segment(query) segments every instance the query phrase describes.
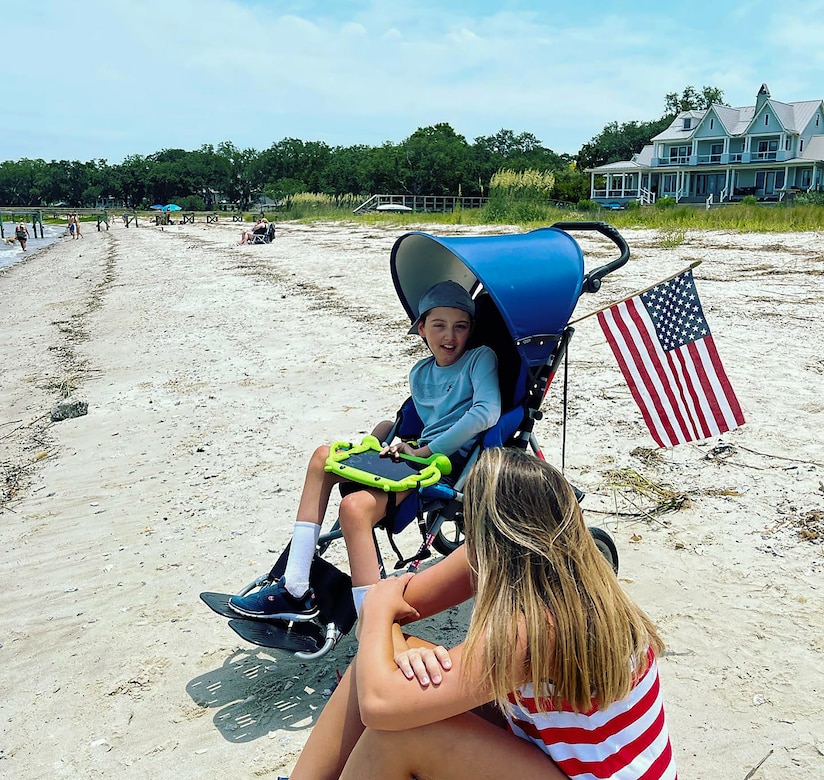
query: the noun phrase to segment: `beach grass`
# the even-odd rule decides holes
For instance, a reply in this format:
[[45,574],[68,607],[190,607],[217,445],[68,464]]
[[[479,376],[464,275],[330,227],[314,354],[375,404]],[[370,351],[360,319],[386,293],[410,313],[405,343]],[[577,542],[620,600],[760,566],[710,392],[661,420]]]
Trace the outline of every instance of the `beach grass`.
[[[687,230],[723,230],[744,233],[799,232],[824,230],[824,206],[817,204],[755,204],[743,203],[727,204],[707,210],[703,206],[679,205],[668,208],[644,206],[623,210],[610,210],[598,208],[561,208],[535,200],[510,199],[503,203],[497,198],[494,203],[478,209],[458,208],[450,212],[425,212],[426,221],[434,224],[475,226],[500,224],[515,225],[528,229],[564,221],[604,221],[620,229],[653,229],[659,231],[661,246],[679,246],[683,241]],[[336,201],[328,197],[304,195],[292,203],[290,208],[267,213],[267,217],[276,221],[295,220],[304,222],[352,220],[368,224],[417,225],[423,216],[422,212],[353,214],[353,210],[362,200],[354,197]]]

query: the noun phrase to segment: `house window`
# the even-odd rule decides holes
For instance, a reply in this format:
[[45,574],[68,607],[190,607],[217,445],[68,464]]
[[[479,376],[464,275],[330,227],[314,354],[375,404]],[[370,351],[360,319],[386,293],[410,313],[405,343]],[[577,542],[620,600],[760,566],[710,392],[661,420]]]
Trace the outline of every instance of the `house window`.
[[683,119],[683,130],[687,130],[691,128],[691,118],[687,117]]
[[759,141],[758,144],[757,159],[775,159],[778,148],[778,140],[776,139],[766,141]]
[[710,121],[709,126],[710,130],[714,129],[714,119],[710,119]]
[[815,124],[817,128],[818,127],[820,123],[820,114],[817,114],[816,116],[816,120]]
[[769,114],[765,114],[765,125],[769,125]]
[[720,162],[723,151],[723,143],[713,143],[711,146],[710,163],[716,163]]
[[805,168],[801,170],[800,185],[803,188],[809,188],[812,178],[811,180],[812,168]]
[[804,145],[804,141],[802,138],[799,143],[799,152],[803,152]]
[[674,146],[669,149],[669,160],[670,164],[686,164],[689,157],[690,147],[686,145],[681,146]]

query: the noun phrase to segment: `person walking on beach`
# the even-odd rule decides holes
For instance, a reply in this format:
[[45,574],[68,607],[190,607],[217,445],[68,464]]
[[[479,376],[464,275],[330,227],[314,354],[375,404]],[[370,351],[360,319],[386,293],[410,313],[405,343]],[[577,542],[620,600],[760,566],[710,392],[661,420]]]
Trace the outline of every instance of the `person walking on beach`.
[[68,217],[68,232],[73,239],[75,236],[75,225],[74,216],[71,212]]
[[15,229],[15,236],[23,251],[27,251],[26,247],[29,236],[28,230],[23,221],[21,220]]
[[[588,531],[571,486],[557,470],[543,460],[516,449],[492,448],[483,451],[464,484],[466,544],[426,571],[383,579],[366,594],[358,626],[358,653],[317,720],[290,778],[294,780],[392,780],[413,777],[467,779],[510,777],[561,780],[610,777],[631,780],[676,780],[676,767],[666,722],[657,662],[664,646],[652,621],[625,592]],[[432,616],[474,596],[474,606],[465,642],[450,650],[401,633],[399,624]]]
[[72,214],[74,229],[74,238],[77,239],[82,238],[80,222],[77,217],[76,213]]

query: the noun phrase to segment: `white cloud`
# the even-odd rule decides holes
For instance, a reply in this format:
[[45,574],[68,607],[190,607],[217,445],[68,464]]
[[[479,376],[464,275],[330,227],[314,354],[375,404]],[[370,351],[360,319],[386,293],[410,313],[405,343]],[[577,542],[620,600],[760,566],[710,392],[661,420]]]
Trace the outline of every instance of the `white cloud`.
[[54,0],[43,0],[36,14],[20,16],[0,62],[0,80],[25,96],[0,115],[5,158],[29,157],[118,160],[130,153],[148,153],[172,146],[191,148],[224,140],[260,150],[287,136],[342,145],[398,142],[423,126],[445,121],[469,139],[505,128],[531,132],[558,152],[575,152],[610,121],[650,120],[662,114],[665,94],[691,85],[720,87],[732,105],[750,105],[761,82],[767,82],[777,100],[819,99],[814,63],[822,33],[815,16],[793,14],[793,0],[779,6],[757,2],[729,7],[697,0],[686,14],[643,3],[622,5],[613,15],[594,0],[554,5],[551,14],[539,0],[519,0],[494,9],[492,3],[471,1],[455,7],[432,2],[399,3],[374,0],[335,3],[239,0],[147,0],[138,4],[122,0],[85,0],[81,14]]

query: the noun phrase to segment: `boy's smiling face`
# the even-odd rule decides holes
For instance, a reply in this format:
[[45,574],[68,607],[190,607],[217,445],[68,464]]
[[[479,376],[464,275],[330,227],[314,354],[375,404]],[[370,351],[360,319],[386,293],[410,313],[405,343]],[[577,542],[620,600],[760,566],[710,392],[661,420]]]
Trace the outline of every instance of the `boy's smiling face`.
[[446,366],[454,364],[465,352],[472,325],[470,315],[460,309],[449,307],[435,307],[428,312],[424,322],[418,324],[418,332],[426,341],[435,358],[437,366]]

